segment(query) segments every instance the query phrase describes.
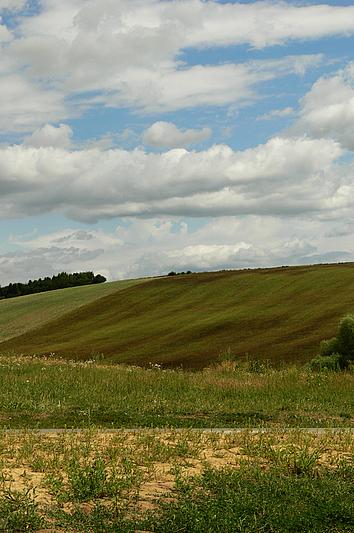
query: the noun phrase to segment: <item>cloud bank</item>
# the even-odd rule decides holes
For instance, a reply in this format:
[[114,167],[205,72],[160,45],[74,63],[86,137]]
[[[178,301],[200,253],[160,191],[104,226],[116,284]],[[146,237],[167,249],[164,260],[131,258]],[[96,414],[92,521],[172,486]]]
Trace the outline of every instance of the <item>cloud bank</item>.
[[[282,45],[295,40],[315,39],[332,36],[348,36],[354,34],[354,6],[311,6],[292,5],[282,2],[258,2],[250,4],[231,3],[221,4],[217,1],[187,0],[180,2],[141,0],[62,0],[58,2],[42,0],[40,11],[33,16],[17,17],[16,29],[0,26],[1,57],[0,62],[0,97],[3,104],[0,110],[0,128],[6,131],[28,132],[49,122],[62,122],[79,116],[94,106],[127,107],[146,113],[168,112],[200,106],[244,105],[261,95],[261,83],[292,73],[300,75],[320,62],[322,57],[315,55],[290,56],[277,60],[189,65],[185,59],[187,49],[207,50],[211,47],[224,47],[232,45],[247,45],[258,48]],[[19,9],[24,2],[13,0],[3,0],[0,9]]]
[[[124,216],[186,215],[199,216],[211,215],[215,216],[243,214],[288,214],[336,212],[352,205],[352,184],[347,173],[352,168],[335,164],[343,152],[339,144],[331,140],[300,138],[273,138],[265,144],[242,151],[235,151],[224,145],[215,145],[206,150],[198,152],[176,149],[159,154],[149,153],[139,149],[130,151],[115,149],[104,151],[93,149],[71,151],[50,146],[38,148],[30,146],[16,146],[0,148],[0,205],[2,217],[58,212],[75,219],[92,222],[105,218]],[[33,138],[43,135],[43,129]]]

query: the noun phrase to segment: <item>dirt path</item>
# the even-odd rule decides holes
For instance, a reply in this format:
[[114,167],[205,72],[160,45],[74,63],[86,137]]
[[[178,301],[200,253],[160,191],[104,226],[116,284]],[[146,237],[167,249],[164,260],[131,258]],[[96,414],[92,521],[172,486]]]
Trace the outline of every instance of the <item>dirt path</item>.
[[129,434],[146,433],[184,433],[188,432],[199,433],[231,434],[240,433],[251,433],[253,434],[268,433],[302,432],[314,434],[319,434],[347,432],[354,433],[354,427],[324,428],[298,428],[294,427],[264,428],[146,428],[142,427],[138,428],[105,428],[93,427],[91,428],[78,429],[62,428],[57,428],[35,429],[31,428],[17,429],[0,429],[0,433],[13,434],[33,433],[38,435],[55,434],[80,434],[91,430],[97,433],[125,433]]

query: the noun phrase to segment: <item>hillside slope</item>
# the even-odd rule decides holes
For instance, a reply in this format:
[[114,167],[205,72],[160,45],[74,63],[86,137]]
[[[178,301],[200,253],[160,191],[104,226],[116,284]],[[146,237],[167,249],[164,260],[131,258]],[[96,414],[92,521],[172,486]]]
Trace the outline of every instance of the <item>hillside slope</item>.
[[141,285],[129,287],[88,304],[25,334],[0,344],[0,353],[13,352],[27,354],[44,354],[52,352],[69,358],[90,358],[99,354],[112,361],[142,364],[153,362],[194,367],[202,367],[230,347],[231,351],[241,356],[246,354],[278,361],[305,361],[317,352],[319,341],[335,334],[337,321],[344,313],[354,311],[354,264],[339,264],[257,270],[197,274],[155,279]]
[[0,341],[4,341],[10,338],[14,337],[41,326],[51,320],[58,318],[72,310],[110,294],[142,282],[144,280],[125,280],[114,282],[69,288],[35,294],[8,299],[0,300]]

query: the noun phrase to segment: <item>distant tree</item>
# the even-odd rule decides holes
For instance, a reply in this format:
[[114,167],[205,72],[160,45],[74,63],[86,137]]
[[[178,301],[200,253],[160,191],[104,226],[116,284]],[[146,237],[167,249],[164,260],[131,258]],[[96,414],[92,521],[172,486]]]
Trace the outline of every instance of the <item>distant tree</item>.
[[28,284],[18,283],[10,283],[8,286],[0,287],[0,298],[11,298],[23,295],[43,292],[70,287],[85,285],[102,283],[106,281],[105,277],[99,274],[95,275],[91,270],[86,272],[74,273],[70,274],[63,272],[60,273],[51,277],[40,278],[37,280],[29,280]]
[[182,272],[178,272],[172,271],[167,274],[169,276],[184,275],[188,274],[192,274],[192,273],[189,269],[187,272],[183,271]]
[[95,276],[94,277],[92,283],[95,284],[104,283],[106,280],[107,279],[103,276],[99,274]]

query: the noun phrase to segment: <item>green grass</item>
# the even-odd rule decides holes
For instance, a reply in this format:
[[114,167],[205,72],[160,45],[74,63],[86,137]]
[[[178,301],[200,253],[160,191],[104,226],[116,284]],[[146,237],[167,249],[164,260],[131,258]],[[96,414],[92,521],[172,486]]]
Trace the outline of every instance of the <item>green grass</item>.
[[162,434],[144,431],[133,434],[88,432],[41,435],[34,433],[0,434],[0,529],[7,532],[26,531],[48,528],[57,532],[126,533],[141,531],[160,533],[251,533],[272,532],[350,533],[354,531],[354,500],[353,496],[354,450],[352,435],[346,432],[316,435],[297,430],[285,433],[280,431],[257,434],[247,432],[224,435],[169,431]]
[[354,531],[354,519],[353,488],[350,481],[350,476],[354,476],[354,468],[334,473],[324,469],[315,474],[312,472],[299,476],[285,469],[274,468],[265,472],[261,469],[244,465],[238,470],[227,468],[220,472],[215,469],[206,469],[200,477],[186,481],[180,485],[175,502],[162,505],[160,510],[152,513],[138,526],[161,533],[183,532],[188,533],[226,533],[247,532],[252,533],[268,531],[289,532],[309,532],[314,533]]
[[2,427],[16,428],[85,427],[169,427],[346,427],[354,425],[354,372],[332,373],[317,373],[294,367],[281,370],[264,369],[262,373],[253,373],[254,367],[230,363],[196,372],[172,370],[147,369],[96,364],[9,358],[2,360],[0,367],[0,423]]
[[88,359],[95,353],[100,353],[109,361],[137,364],[159,363],[196,368],[205,366],[221,352],[229,348],[239,358],[246,354],[275,361],[301,362],[311,359],[318,350],[319,342],[335,333],[339,317],[353,310],[354,264],[340,264],[243,271],[198,274],[155,279],[143,284],[127,288],[90,303],[24,334],[0,344],[2,353],[41,354],[55,353],[68,358]]
[[116,282],[63,289],[42,293],[9,299],[0,300],[0,341],[4,341],[12,337],[17,336],[40,326],[69,312],[93,301],[113,293],[142,282],[143,280],[126,280]]

